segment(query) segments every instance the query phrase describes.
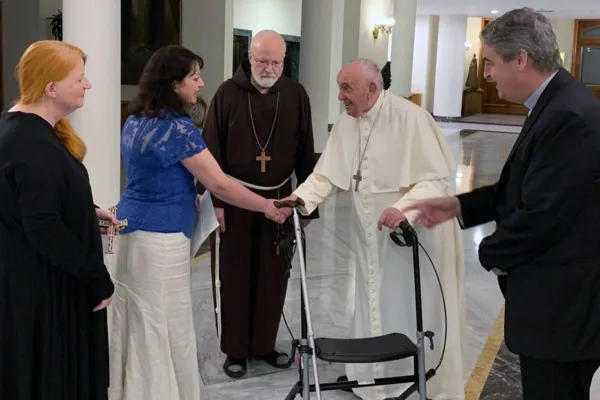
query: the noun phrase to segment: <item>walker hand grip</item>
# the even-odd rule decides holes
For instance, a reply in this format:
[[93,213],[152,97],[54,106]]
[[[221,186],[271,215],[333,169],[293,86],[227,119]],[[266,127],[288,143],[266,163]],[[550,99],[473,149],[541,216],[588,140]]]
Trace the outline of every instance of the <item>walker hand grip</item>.
[[284,208],[293,208],[297,209],[300,213],[300,214],[307,215],[308,213],[305,207],[305,203],[300,197],[295,200],[274,201],[274,206],[279,209]]

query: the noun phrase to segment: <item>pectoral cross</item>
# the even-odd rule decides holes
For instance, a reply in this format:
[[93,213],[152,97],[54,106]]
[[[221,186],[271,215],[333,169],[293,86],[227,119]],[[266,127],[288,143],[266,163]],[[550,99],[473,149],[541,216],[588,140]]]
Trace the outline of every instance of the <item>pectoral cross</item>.
[[264,151],[262,151],[260,156],[255,157],[257,162],[258,160],[261,164],[261,173],[265,173],[266,171],[266,162],[271,160],[271,157],[266,155]]
[[[107,221],[99,221],[101,227],[107,227],[107,249],[105,254],[113,254],[114,240],[117,233],[121,227],[125,227],[129,224],[127,220],[119,221],[117,225],[114,225]],[[116,216],[116,207],[114,206],[107,210],[112,214]]]
[[362,176],[360,170],[361,169],[357,169],[357,173],[351,177],[356,180],[355,189],[355,191],[358,192],[360,182],[362,181]]

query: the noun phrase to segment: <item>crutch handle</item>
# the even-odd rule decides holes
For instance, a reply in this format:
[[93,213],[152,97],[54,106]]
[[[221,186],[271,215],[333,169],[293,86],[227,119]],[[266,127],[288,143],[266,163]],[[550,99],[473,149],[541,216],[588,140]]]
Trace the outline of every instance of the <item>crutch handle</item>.
[[279,209],[284,208],[293,208],[297,209],[300,213],[304,215],[308,214],[308,213],[305,207],[305,203],[304,200],[298,197],[294,200],[279,200],[274,202],[274,206]]

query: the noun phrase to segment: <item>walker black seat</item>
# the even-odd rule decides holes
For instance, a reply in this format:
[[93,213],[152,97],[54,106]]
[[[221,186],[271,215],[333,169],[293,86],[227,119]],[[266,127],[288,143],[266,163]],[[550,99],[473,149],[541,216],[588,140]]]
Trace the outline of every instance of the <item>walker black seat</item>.
[[325,361],[337,363],[371,363],[393,361],[416,356],[418,351],[417,347],[406,335],[398,333],[392,333],[386,335],[373,337],[353,339],[323,338],[319,338],[315,339],[315,348],[317,357]]

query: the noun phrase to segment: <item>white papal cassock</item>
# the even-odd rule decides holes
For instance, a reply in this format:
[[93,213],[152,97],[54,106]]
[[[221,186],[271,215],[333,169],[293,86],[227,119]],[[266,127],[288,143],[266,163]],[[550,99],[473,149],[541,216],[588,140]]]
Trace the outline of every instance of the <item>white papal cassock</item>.
[[[294,193],[306,202],[308,213],[312,212],[325,198],[341,190],[352,190],[355,216],[353,227],[353,249],[356,255],[350,260],[353,278],[350,308],[354,311],[353,337],[368,337],[397,332],[404,333],[416,342],[416,328],[412,252],[411,248],[400,248],[391,242],[388,229],[378,230],[377,223],[382,212],[389,207],[401,208],[418,200],[452,194],[450,180],[455,170],[455,163],[443,136],[434,120],[427,111],[405,99],[387,91],[382,91],[374,107],[361,118],[353,118],[344,112],[333,128],[325,148],[313,173]],[[463,285],[463,257],[462,236],[458,223],[452,220],[431,230],[415,226],[421,242],[431,257],[440,276],[448,314],[447,323],[447,341],[443,362],[436,375],[428,384],[428,397],[437,400],[464,400],[463,345],[465,321]],[[443,348],[446,325],[440,288],[433,268],[421,250],[421,265],[424,329],[434,332],[435,349],[431,351],[427,341],[427,369],[437,367]],[[347,364],[346,371],[349,380],[369,381],[374,378],[408,375],[414,373],[412,359],[378,364]],[[364,400],[376,400],[399,395],[409,385],[396,385],[353,389],[355,393]],[[361,180],[356,192],[354,177],[362,157]],[[409,211],[406,216],[411,225],[415,215]],[[419,398],[415,393],[410,399]]]

